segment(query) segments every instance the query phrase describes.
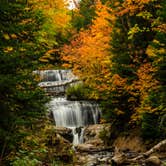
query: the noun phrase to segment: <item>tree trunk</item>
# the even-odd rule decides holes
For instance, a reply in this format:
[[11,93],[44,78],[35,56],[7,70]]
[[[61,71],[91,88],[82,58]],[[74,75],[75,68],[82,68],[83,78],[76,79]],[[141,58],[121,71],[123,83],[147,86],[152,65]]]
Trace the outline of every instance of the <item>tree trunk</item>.
[[166,139],[163,140],[156,145],[151,148],[151,149],[144,153],[140,155],[139,156],[132,159],[130,160],[132,161],[136,161],[142,159],[143,159],[149,156],[153,153],[161,150],[162,147],[166,146]]

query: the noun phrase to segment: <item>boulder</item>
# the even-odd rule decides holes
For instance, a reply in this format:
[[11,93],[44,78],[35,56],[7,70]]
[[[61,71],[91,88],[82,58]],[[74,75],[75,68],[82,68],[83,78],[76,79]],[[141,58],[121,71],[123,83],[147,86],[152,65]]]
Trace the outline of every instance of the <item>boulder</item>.
[[94,145],[89,143],[85,143],[83,144],[79,144],[75,146],[75,150],[78,152],[85,152],[91,154],[89,153],[98,152],[107,151],[111,151],[114,149],[111,147],[107,147],[99,145],[99,146]]
[[55,126],[54,130],[55,128],[55,133],[60,135],[66,139],[67,140],[71,142],[73,141],[73,137],[72,130],[68,128],[64,127],[59,127]]
[[111,160],[112,165],[121,165],[125,163],[126,159],[125,155],[123,153],[119,153],[119,154],[114,155]]
[[92,140],[86,141],[87,144],[92,144],[92,145],[97,147],[98,146],[104,146],[103,141],[100,139],[96,139]]
[[108,136],[110,133],[110,124],[96,124],[94,125],[90,125],[85,128],[84,133],[84,141],[87,142],[96,140],[98,140],[94,142],[100,142],[103,146],[104,142],[101,138],[101,134],[104,130]]
[[94,150],[94,146],[91,144],[80,144],[75,146],[76,151],[83,152],[87,152],[92,151],[93,148]]
[[151,156],[145,160],[146,165],[149,166],[160,166],[161,164],[161,160],[156,156]]

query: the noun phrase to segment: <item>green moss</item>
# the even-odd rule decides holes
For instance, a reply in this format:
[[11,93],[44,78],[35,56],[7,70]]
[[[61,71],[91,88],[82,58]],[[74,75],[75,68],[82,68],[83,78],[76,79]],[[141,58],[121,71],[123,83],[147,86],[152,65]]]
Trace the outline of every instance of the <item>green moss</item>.
[[67,98],[67,99],[72,100],[86,100],[90,98],[90,96],[91,90],[87,87],[84,85],[80,83],[78,84],[77,84],[68,88],[66,92]]

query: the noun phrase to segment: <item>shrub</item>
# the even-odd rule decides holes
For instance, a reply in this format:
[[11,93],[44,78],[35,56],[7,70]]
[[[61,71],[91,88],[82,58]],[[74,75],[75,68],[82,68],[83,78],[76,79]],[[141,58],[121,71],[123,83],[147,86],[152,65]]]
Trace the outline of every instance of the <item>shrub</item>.
[[67,92],[66,90],[67,99],[72,100],[86,100],[90,98],[90,93],[91,93],[89,88],[82,84],[83,83],[79,83],[77,84],[76,84],[72,86],[68,87]]
[[13,166],[22,166],[20,165],[25,166],[36,166],[42,163],[36,159],[32,159],[28,157],[30,156],[26,156],[22,158],[17,158],[13,163],[12,162]]

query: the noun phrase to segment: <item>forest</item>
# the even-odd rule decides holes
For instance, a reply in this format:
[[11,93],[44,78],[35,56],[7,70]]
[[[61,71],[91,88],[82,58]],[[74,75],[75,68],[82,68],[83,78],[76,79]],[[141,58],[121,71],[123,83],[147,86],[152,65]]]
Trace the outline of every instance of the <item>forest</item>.
[[[113,133],[108,139],[106,143],[111,144],[111,140],[116,138],[119,133],[129,132],[132,129],[138,128],[142,139],[151,143],[156,143],[166,139],[166,31],[166,2],[163,0],[87,0],[75,1],[75,7],[70,9],[68,1],[58,0],[0,0],[0,113],[0,165],[9,166],[52,166],[61,165],[62,160],[71,165],[74,160],[74,152],[70,145],[55,136],[54,126],[50,120],[47,109],[47,104],[50,100],[50,97],[46,95],[43,89],[38,86],[40,79],[37,75],[33,74],[35,70],[58,69],[71,69],[76,76],[84,83],[80,86],[73,87],[67,91],[69,96],[74,94],[79,99],[97,101],[101,107],[102,113],[100,123],[107,123],[111,124]],[[105,137],[104,132],[102,137]]]

